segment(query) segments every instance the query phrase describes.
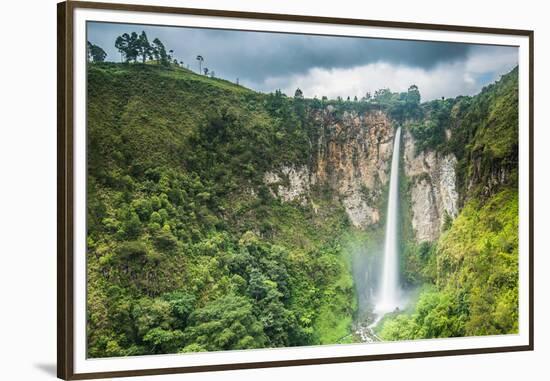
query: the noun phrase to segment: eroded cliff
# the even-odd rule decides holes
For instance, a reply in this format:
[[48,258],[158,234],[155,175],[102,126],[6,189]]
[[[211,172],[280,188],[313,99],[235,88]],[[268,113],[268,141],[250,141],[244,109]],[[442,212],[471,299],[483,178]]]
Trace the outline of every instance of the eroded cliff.
[[456,169],[457,160],[453,153],[445,155],[432,150],[417,152],[415,140],[408,130],[404,135],[404,148],[403,152],[404,172],[409,181],[409,192],[411,204],[412,225],[417,242],[428,241],[435,241],[439,236],[447,219],[456,217],[458,213],[458,194],[456,186]]
[[[317,148],[308,165],[284,166],[265,173],[263,182],[270,187],[272,195],[280,197],[282,201],[289,202],[296,201],[305,206],[311,200],[312,186],[328,187],[334,196],[343,206],[352,224],[357,228],[364,229],[379,223],[384,212],[383,198],[388,184],[395,124],[384,111],[370,111],[362,113],[347,110],[339,115],[332,105],[321,110],[317,110],[310,115],[319,133],[316,144]],[[402,154],[405,174],[410,182],[409,192],[400,197],[410,197],[413,229],[417,241],[433,241],[438,238],[446,218],[455,218],[458,212],[455,168],[457,160],[453,154],[444,155],[428,150],[417,153],[414,139],[410,132],[404,131]]]
[[333,191],[334,197],[342,203],[351,222],[355,227],[364,228],[379,222],[381,217],[379,204],[384,188],[388,182],[394,129],[391,122],[385,113],[379,111],[364,113],[346,111],[341,116],[337,116],[335,108],[330,106],[312,113],[311,117],[320,134],[316,143],[317,149],[308,166],[283,166],[264,174],[264,183],[270,187],[272,193],[287,202],[297,200],[304,205],[310,197],[309,193],[312,186],[317,184],[322,187],[327,187]]

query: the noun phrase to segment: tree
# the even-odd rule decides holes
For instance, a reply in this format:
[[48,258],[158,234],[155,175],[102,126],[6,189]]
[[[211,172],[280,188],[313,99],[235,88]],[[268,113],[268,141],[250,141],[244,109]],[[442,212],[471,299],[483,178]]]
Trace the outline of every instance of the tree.
[[183,334],[180,330],[176,330],[164,329],[159,327],[155,327],[148,331],[143,338],[143,341],[147,344],[150,353],[156,353],[161,354],[172,353],[176,351],[181,347],[183,340]]
[[166,353],[175,352],[183,346],[183,331],[173,328],[179,325],[177,316],[173,315],[174,309],[174,305],[171,301],[172,295],[168,295],[168,300],[158,298],[152,299],[144,297],[136,301],[132,309],[131,314],[133,321],[134,332],[143,340],[147,347],[147,352],[152,353]]
[[166,49],[163,43],[157,38],[156,37],[153,41],[153,54],[158,63],[164,66],[168,66],[169,64],[168,53],[167,55]]
[[263,330],[268,338],[270,346],[279,347],[287,347],[290,343],[290,335],[297,329],[295,317],[285,306],[282,300],[283,294],[277,290],[277,283],[270,281],[266,281],[264,285],[266,290],[264,296],[257,304],[258,313],[259,319],[263,326]]
[[413,84],[408,89],[406,100],[407,104],[413,105],[415,106],[420,104],[421,97],[420,94],[419,90],[417,86]]
[[126,48],[126,41],[125,41],[123,36],[118,36],[116,40],[115,41],[115,46],[119,51],[121,55],[121,61],[124,61],[125,54]]
[[297,98],[303,98],[303,93],[301,89],[299,88],[297,88],[295,92],[295,93],[294,97]]
[[142,58],[142,63],[145,63],[147,58],[153,58],[153,49],[150,43],[149,42],[146,34],[145,31],[142,31],[138,39],[136,44],[137,56],[141,56]]
[[117,38],[115,42],[115,46],[121,53],[121,57],[125,62],[136,61],[139,54],[138,46],[139,44],[139,38],[136,32],[132,32],[131,34],[125,33]]
[[393,93],[387,88],[383,88],[385,89],[380,89],[375,91],[373,99],[376,103],[381,104],[388,104],[392,101],[393,95]]
[[205,76],[207,76],[209,71],[209,70],[206,66],[203,70]]
[[88,40],[87,45],[88,60],[92,62],[104,62],[105,59],[107,55],[105,51],[100,47],[91,43]]
[[260,348],[264,346],[266,339],[262,326],[254,314],[252,304],[248,298],[230,294],[207,304],[203,307],[193,311],[189,317],[189,324],[184,333],[185,341],[189,345],[197,345],[209,351],[254,348]]
[[259,300],[264,298],[267,294],[269,288],[268,279],[260,270],[256,268],[252,268],[249,272],[249,281],[248,292],[253,299],[257,302]]
[[201,55],[197,55],[196,59],[199,63],[199,73],[203,72],[202,71],[202,63],[204,60],[204,59]]
[[187,325],[187,321],[192,311],[193,311],[196,300],[195,296],[191,294],[181,291],[175,291],[169,294],[165,294],[164,298],[169,304],[171,309],[171,313],[175,318],[174,326],[180,329],[184,329]]
[[119,234],[129,239],[134,239],[140,234],[141,230],[141,222],[138,215],[134,211],[130,210],[123,210],[121,214],[122,224]]
[[422,112],[420,106],[421,96],[417,86],[413,84],[408,89],[407,93],[403,93],[401,94],[405,101],[405,116],[411,118],[415,118],[421,116]]

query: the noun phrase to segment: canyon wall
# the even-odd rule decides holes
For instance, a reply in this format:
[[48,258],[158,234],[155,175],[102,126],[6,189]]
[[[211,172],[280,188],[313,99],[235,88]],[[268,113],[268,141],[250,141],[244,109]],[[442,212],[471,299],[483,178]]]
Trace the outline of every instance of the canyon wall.
[[[332,105],[310,114],[318,133],[316,145],[317,149],[307,165],[284,166],[265,173],[264,181],[274,196],[279,197],[285,202],[298,202],[304,206],[310,201],[312,188],[316,185],[328,187],[343,206],[352,224],[357,228],[365,229],[380,222],[381,214],[385,212],[384,197],[389,180],[394,132],[394,125],[383,111],[373,111],[362,113],[346,111],[338,115]],[[455,167],[456,159],[452,154],[444,156],[432,151],[417,153],[412,135],[406,129],[403,136],[402,155],[405,174],[409,180],[409,193],[400,197],[410,197],[413,228],[417,242],[432,241],[438,238],[447,217],[454,218],[458,212]]]
[[411,206],[412,224],[417,242],[437,240],[444,226],[446,219],[454,219],[458,213],[458,194],[456,186],[456,175],[455,168],[457,161],[456,157],[452,154],[443,155],[437,152],[428,150],[427,151],[417,152],[414,139],[409,131],[405,131],[403,139],[404,143],[403,156],[404,172],[409,181],[409,190]]

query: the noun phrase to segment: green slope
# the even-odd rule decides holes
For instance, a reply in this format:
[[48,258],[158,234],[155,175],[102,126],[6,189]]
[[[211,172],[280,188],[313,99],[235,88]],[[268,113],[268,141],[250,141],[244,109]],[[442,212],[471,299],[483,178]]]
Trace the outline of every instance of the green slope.
[[348,334],[356,305],[348,258],[338,238],[350,227],[342,208],[320,192],[315,202],[328,212],[318,218],[311,208],[297,203],[279,203],[262,183],[264,171],[283,163],[306,163],[309,156],[307,139],[309,126],[304,116],[302,103],[279,94],[267,95],[256,93],[223,80],[207,78],[182,69],[167,69],[152,65],[106,64],[90,64],[88,72],[88,170],[88,328],[89,356],[95,357],[332,343]]
[[450,228],[440,239],[435,248],[435,267],[433,275],[435,282],[433,286],[426,285],[417,302],[410,312],[387,319],[381,327],[380,336],[387,340],[488,335],[518,333],[518,201],[517,192],[513,190],[503,190],[482,204],[477,200],[469,201]]

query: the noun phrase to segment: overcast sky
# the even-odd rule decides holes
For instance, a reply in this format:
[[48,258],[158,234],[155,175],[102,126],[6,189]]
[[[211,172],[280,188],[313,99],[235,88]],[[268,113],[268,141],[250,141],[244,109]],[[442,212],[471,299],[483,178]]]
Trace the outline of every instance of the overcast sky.
[[518,51],[516,47],[362,38],[319,36],[174,27],[166,27],[89,22],[88,27],[88,40],[102,47],[107,53],[107,61],[120,61],[120,54],[114,46],[115,38],[123,33],[146,31],[150,41],[157,37],[165,44],[167,50],[173,49],[175,57],[191,69],[198,71],[197,55],[202,55],[205,60],[203,66],[215,71],[216,76],[232,81],[238,78],[241,84],[261,92],[270,92],[280,89],[291,96],[299,86],[306,97],[362,97],[365,93],[388,87],[393,91],[405,91],[413,83],[419,87],[423,101],[437,98],[476,94],[484,86],[496,80],[518,64]]

